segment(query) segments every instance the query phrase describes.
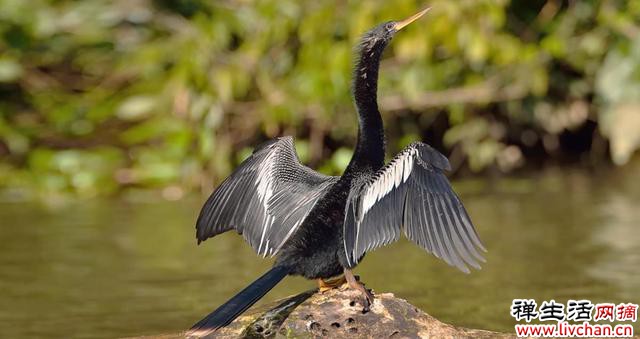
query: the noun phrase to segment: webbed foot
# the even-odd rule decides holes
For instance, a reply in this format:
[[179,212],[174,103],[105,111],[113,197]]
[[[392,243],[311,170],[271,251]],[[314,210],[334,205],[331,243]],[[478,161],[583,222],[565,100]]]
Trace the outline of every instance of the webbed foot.
[[321,293],[325,292],[334,288],[337,288],[341,286],[347,282],[346,278],[344,276],[337,278],[328,280],[320,279],[322,278],[317,279],[319,291]]

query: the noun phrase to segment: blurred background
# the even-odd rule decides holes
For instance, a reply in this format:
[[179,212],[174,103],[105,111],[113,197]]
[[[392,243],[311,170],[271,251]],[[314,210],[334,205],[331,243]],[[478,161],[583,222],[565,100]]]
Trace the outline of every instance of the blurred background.
[[[509,308],[512,298],[565,299],[591,298],[595,302],[640,302],[640,237],[636,229],[640,221],[637,149],[640,145],[640,1],[514,1],[500,0],[428,1],[147,0],[93,1],[0,0],[0,274],[0,333],[12,336],[114,337],[179,331],[189,326],[266,270],[271,262],[257,259],[240,237],[227,233],[196,248],[193,225],[203,200],[260,142],[279,135],[293,135],[301,161],[327,174],[340,174],[350,158],[358,126],[350,93],[353,47],[361,34],[379,22],[403,18],[427,6],[434,6],[427,16],[399,33],[386,52],[380,71],[379,102],[384,117],[390,156],[414,140],[426,141],[451,158],[453,184],[462,197],[489,252],[485,269],[466,276],[429,257],[406,240],[368,256],[357,272],[376,290],[393,292],[444,321],[458,325],[513,332]],[[309,289],[312,284],[295,278],[276,288],[264,302]]]

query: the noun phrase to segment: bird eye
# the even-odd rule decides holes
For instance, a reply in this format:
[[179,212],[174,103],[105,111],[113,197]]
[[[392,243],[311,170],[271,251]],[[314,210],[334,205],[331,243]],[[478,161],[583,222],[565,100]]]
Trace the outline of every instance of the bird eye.
[[385,28],[389,31],[391,31],[395,29],[395,23],[393,22],[388,22],[385,26]]

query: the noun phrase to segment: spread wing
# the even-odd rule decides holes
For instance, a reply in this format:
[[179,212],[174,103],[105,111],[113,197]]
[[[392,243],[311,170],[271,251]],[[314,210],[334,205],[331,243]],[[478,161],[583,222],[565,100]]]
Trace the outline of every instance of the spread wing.
[[257,253],[264,256],[276,254],[281,247],[302,222],[315,204],[338,178],[322,175],[301,164],[297,156],[291,137],[282,137],[270,141],[256,149],[253,154],[240,165],[210,196],[201,210],[196,227],[198,243],[223,232],[234,229],[244,237]]
[[479,268],[479,262],[485,262],[478,249],[485,251],[471,221],[460,200],[453,191],[443,171],[450,170],[449,162],[443,155],[424,143],[413,143],[400,153],[387,165],[362,185],[352,188],[346,207],[344,230],[344,247],[350,265],[355,265],[365,252],[398,240],[402,228],[407,237],[422,248],[465,272],[469,272],[467,265]]

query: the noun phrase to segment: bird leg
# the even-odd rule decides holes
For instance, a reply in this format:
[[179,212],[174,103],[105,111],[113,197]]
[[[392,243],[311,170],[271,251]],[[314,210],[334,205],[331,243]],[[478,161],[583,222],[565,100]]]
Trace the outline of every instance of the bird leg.
[[356,276],[354,276],[351,270],[344,268],[344,276],[347,282],[349,287],[355,289],[359,291],[363,294],[363,299],[362,303],[364,307],[363,311],[369,311],[369,307],[373,304],[374,298],[373,294],[369,290],[365,288],[364,284],[359,281]]
[[346,283],[346,281],[345,276],[337,278],[328,280],[321,279],[321,278],[317,279],[319,290],[322,293],[327,291],[331,289],[339,287],[345,283]]

